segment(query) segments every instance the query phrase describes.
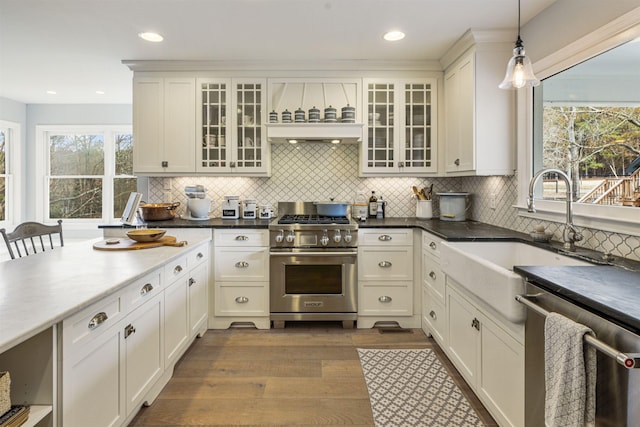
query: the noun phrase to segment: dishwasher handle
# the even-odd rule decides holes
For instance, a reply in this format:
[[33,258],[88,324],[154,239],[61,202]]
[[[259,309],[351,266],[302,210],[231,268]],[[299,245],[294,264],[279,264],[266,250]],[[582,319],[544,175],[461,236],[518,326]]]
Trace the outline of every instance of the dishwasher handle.
[[[585,335],[584,339],[586,343],[592,346],[606,355],[615,359],[617,363],[628,369],[640,368],[640,353],[624,353],[599,340],[591,335]],[[535,299],[537,295],[516,295],[514,299],[528,308],[545,317],[551,314],[546,310],[533,302],[532,299]]]

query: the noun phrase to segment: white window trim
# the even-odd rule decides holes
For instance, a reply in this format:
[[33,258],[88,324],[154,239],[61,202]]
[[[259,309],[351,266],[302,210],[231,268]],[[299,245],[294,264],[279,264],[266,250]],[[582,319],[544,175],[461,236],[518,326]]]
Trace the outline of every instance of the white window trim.
[[[132,133],[132,125],[38,125],[36,129],[36,170],[35,179],[36,195],[35,210],[38,221],[45,223],[54,223],[48,217],[49,213],[45,189],[47,185],[47,174],[49,163],[48,141],[47,134],[56,132],[65,133],[105,133],[105,144],[110,135],[117,133]],[[65,228],[81,230],[89,228],[94,229],[96,225],[115,222],[112,206],[113,194],[112,186],[104,186],[103,191],[103,199],[102,218],[92,219],[77,219],[73,218],[65,219]],[[105,171],[113,171],[115,159],[114,152],[105,152]],[[106,172],[103,176],[110,176]]]
[[[640,7],[628,13],[533,64],[535,74],[541,79],[547,78],[576,64],[606,51],[611,48],[640,37]],[[566,202],[535,200],[536,213],[529,213],[526,208],[527,203],[529,182],[533,174],[533,89],[519,90],[517,102],[518,114],[517,132],[518,148],[518,202],[516,206],[519,216],[564,223]],[[574,225],[612,232],[640,236],[640,209],[605,206],[598,206],[575,203],[573,207]]]
[[0,222],[0,227],[4,227],[10,229],[14,228],[16,224],[20,222],[23,201],[21,195],[25,193],[21,190],[22,180],[21,149],[22,151],[21,134],[21,127],[19,123],[8,121],[0,120],[0,127],[7,129],[10,134],[9,144],[6,148],[8,154],[6,158],[7,164],[7,181],[6,185],[7,193],[7,199],[11,201],[9,208],[5,213],[5,220]]

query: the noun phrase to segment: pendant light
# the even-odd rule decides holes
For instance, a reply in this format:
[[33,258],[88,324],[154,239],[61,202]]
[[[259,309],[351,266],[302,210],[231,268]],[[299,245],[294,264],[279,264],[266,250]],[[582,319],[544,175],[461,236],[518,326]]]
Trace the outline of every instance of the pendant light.
[[520,36],[520,0],[518,0],[518,35],[513,52],[513,57],[509,60],[504,80],[502,82],[499,86],[500,89],[518,89],[527,86],[537,86],[541,83],[535,76],[533,72],[531,62],[529,58],[525,56],[525,51],[522,40]]

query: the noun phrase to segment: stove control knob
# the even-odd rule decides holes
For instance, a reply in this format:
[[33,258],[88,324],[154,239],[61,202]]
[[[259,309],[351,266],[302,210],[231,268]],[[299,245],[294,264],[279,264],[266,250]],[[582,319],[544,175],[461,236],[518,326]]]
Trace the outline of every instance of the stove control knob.
[[340,230],[336,230],[334,235],[333,239],[335,243],[340,243],[340,242],[342,239],[342,237],[340,233]]
[[329,238],[326,230],[323,231],[323,236],[321,237],[320,242],[322,246],[327,246],[329,242]]
[[346,230],[345,233],[344,240],[346,243],[350,243],[352,240],[352,236],[349,230]]
[[288,235],[286,237],[286,242],[291,243],[293,243],[295,239],[295,232],[292,230],[290,230]]
[[276,235],[275,239],[276,243],[282,243],[284,239],[284,230],[280,230],[278,235]]

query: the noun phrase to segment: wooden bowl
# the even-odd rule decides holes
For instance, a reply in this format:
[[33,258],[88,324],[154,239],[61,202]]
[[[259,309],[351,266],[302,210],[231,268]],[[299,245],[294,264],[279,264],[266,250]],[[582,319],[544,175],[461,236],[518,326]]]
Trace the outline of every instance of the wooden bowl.
[[131,239],[141,243],[145,243],[152,242],[158,240],[166,234],[166,230],[156,229],[139,229],[135,230],[127,231],[127,236]]

